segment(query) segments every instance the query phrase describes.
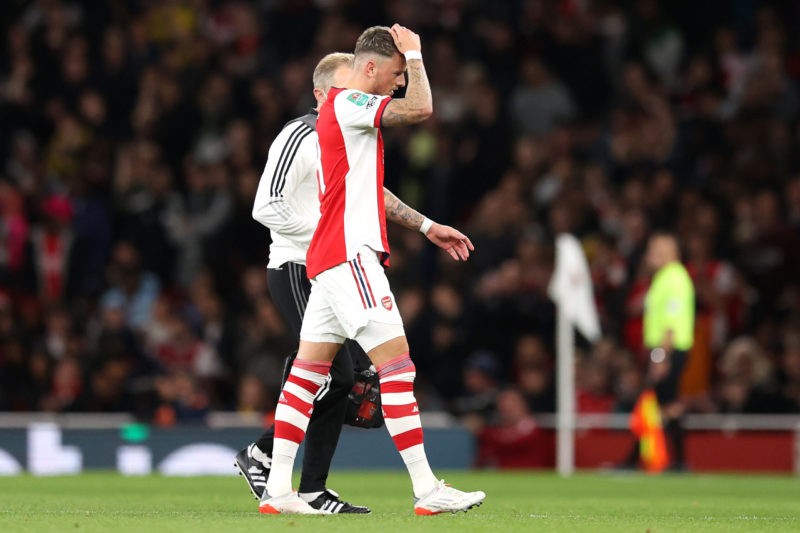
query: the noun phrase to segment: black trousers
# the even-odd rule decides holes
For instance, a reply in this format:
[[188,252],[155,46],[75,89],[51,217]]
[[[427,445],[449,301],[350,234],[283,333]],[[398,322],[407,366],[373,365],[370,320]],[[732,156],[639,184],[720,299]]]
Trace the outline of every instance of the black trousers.
[[[673,350],[670,356],[670,367],[666,376],[654,386],[655,393],[661,406],[667,406],[678,400],[680,383],[689,353],[683,350]],[[672,455],[671,459],[672,467],[683,468],[685,461],[685,435],[682,416],[666,420],[664,427],[665,435],[671,446]]]
[[[670,355],[670,365],[667,375],[655,383],[647,383],[653,388],[659,403],[662,408],[671,404],[678,400],[680,383],[687,360],[688,352],[681,350],[673,350]],[[664,428],[665,436],[670,444],[672,453],[671,458],[672,467],[682,467],[685,462],[685,436],[682,417],[665,420]],[[623,464],[631,466],[637,464],[640,456],[640,447],[637,439]]]
[[[340,435],[345,415],[349,393],[354,383],[354,359],[361,367],[368,358],[356,342],[347,340],[332,363],[329,381],[323,386],[316,400],[305,438],[305,448],[299,492],[316,492],[325,490],[331,463]],[[268,269],[268,286],[274,303],[294,334],[295,338],[299,339],[302,319],[311,289],[305,266],[294,263],[287,263],[276,269]],[[274,438],[274,424],[260,438],[256,444],[263,451],[271,456]]]
[[667,375],[661,380],[653,385],[654,391],[657,397],[659,403],[662,407],[673,403],[678,399],[680,383],[688,356],[688,352],[683,350],[673,350],[670,355],[670,366]]

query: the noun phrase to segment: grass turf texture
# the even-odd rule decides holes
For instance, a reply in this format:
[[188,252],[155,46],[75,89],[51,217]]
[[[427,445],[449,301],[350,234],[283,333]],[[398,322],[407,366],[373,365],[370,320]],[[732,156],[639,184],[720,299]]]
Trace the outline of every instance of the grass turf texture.
[[298,516],[260,516],[256,503],[240,477],[167,478],[161,477],[126,478],[110,473],[91,473],[73,477],[36,478],[29,476],[0,478],[0,532],[75,531],[150,531],[234,531],[238,532],[271,530],[328,532],[377,531],[526,531],[800,531],[800,480],[792,477],[721,475],[666,475],[657,477],[635,474],[580,474],[564,480],[551,473],[447,472],[446,480],[465,490],[485,490],[488,498],[482,506],[465,513],[420,517],[413,515],[408,478],[403,472],[334,472],[328,483],[350,501],[371,506],[372,515]]

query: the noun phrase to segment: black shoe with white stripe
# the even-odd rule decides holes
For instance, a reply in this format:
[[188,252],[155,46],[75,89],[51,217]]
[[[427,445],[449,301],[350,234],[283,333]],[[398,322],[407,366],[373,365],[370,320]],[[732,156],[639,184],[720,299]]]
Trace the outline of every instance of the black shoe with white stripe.
[[326,489],[323,493],[314,500],[308,503],[310,506],[316,509],[328,512],[332,514],[346,513],[353,514],[368,514],[372,512],[368,507],[362,506],[356,506],[341,500],[338,494],[330,489]]
[[266,465],[252,457],[252,451],[256,444],[251,444],[238,453],[235,458],[235,465],[247,483],[251,491],[257,500],[261,500],[266,488],[266,484],[270,471],[271,463]]

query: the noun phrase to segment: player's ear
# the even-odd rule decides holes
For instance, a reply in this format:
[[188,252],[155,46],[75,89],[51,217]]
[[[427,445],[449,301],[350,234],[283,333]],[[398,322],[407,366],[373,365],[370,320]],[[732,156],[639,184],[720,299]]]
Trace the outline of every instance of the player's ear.
[[375,60],[373,59],[369,59],[366,63],[365,68],[365,72],[367,76],[371,78],[374,77],[377,69],[377,65]]
[[322,89],[318,88],[314,88],[313,93],[318,104],[318,105],[322,105],[326,100],[327,99],[327,95]]

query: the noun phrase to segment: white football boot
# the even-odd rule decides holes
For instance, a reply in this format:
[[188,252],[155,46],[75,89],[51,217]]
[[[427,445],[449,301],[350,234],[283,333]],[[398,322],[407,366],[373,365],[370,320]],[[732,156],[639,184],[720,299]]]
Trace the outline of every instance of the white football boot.
[[486,496],[483,491],[465,492],[456,489],[446,484],[443,480],[439,480],[434,490],[423,497],[416,500],[414,506],[415,515],[433,515],[448,512],[466,511],[473,507],[481,505]]
[[294,491],[280,496],[272,497],[265,491],[259,505],[259,512],[263,514],[304,514],[311,515],[330,514],[330,512],[316,509],[312,507],[298,496],[297,492]]

